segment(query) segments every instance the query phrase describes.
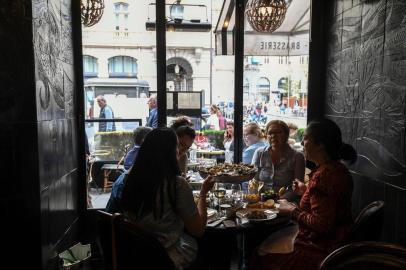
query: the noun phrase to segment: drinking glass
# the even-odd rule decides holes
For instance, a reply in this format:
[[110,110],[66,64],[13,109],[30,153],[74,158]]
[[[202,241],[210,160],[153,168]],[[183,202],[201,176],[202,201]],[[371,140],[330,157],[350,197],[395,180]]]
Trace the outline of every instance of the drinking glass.
[[195,161],[196,163],[197,155],[197,150],[195,149],[190,149],[189,152],[189,158],[190,162],[194,163]]
[[231,194],[233,202],[234,206],[235,205],[239,204],[242,200],[243,196],[242,188],[240,184],[232,184],[231,187]]
[[233,151],[226,150],[225,153],[225,163],[231,164],[233,163],[233,159],[234,153]]
[[217,203],[218,209],[220,212],[220,205],[221,199],[225,196],[226,192],[226,189],[224,184],[222,183],[217,183],[219,182],[215,183],[214,190],[213,192],[216,198],[217,198]]
[[[258,177],[259,179],[256,180],[269,183],[273,183],[274,171],[274,167],[272,163],[270,166],[259,167],[258,170],[259,170]],[[269,187],[269,185],[266,185],[267,190]]]

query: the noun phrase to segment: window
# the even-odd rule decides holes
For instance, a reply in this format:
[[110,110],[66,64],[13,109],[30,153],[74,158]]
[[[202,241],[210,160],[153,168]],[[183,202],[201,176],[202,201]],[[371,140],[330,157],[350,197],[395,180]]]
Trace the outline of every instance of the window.
[[269,102],[270,96],[270,83],[268,79],[264,77],[261,77],[257,82],[257,94],[260,101]]
[[137,61],[135,58],[127,56],[116,56],[109,59],[108,62],[109,77],[130,77],[137,78],[137,73],[138,69],[137,65]]
[[114,4],[115,24],[115,30],[128,31],[128,25],[129,5],[126,3],[119,2]]
[[243,85],[244,100],[247,100],[248,102],[249,98],[249,90],[250,84],[248,79],[246,78],[245,77],[244,87]]
[[269,90],[270,88],[270,83],[268,79],[264,77],[262,77],[258,80],[257,84],[257,88],[260,89],[264,89]]
[[86,78],[97,77],[98,75],[98,67],[97,58],[88,55],[84,55],[83,58],[83,67],[84,77]]

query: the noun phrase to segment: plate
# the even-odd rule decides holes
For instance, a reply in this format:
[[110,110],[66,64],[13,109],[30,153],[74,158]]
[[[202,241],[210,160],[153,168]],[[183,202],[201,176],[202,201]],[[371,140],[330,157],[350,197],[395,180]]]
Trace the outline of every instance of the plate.
[[[247,219],[249,222],[254,223],[258,223],[268,221],[276,218],[277,216],[278,211],[277,210],[269,209],[250,209],[246,208],[248,209],[243,209],[239,210],[236,212],[236,216],[242,219]],[[257,217],[259,218],[255,218],[255,214]],[[263,218],[260,217],[263,216]]]
[[[217,182],[226,183],[240,183],[248,181],[255,177],[256,173],[250,173],[252,174],[240,175],[229,175],[217,176],[213,176],[213,181]],[[201,171],[199,171],[199,173],[201,176],[201,177],[205,179],[209,174],[205,172]]]
[[207,208],[207,219],[211,219],[217,216],[217,210],[211,208]]

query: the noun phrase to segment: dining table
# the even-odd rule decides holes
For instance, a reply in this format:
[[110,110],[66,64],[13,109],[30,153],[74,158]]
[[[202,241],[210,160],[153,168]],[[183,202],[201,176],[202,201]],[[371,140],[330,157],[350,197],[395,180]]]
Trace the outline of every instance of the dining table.
[[289,217],[277,215],[275,218],[260,222],[251,222],[235,215],[231,215],[227,217],[215,218],[215,221],[209,219],[202,245],[207,257],[211,259],[207,262],[210,269],[229,269],[231,261],[238,261],[238,269],[248,269],[249,264],[249,260],[256,247],[271,234],[281,229],[294,224]]

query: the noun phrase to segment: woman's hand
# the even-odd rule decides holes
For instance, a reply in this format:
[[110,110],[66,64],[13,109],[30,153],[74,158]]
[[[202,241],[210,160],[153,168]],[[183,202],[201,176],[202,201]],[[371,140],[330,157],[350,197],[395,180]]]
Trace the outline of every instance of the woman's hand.
[[206,196],[207,193],[211,190],[214,185],[215,181],[214,183],[213,178],[212,176],[208,176],[204,181],[201,188],[200,192],[200,196]]
[[280,205],[278,209],[281,216],[287,216],[291,215],[291,214],[297,207],[296,205],[292,203],[287,201],[288,200],[279,200]]
[[302,182],[297,179],[295,179],[292,184],[292,188],[295,194],[299,195],[303,195],[307,188],[307,186]]

